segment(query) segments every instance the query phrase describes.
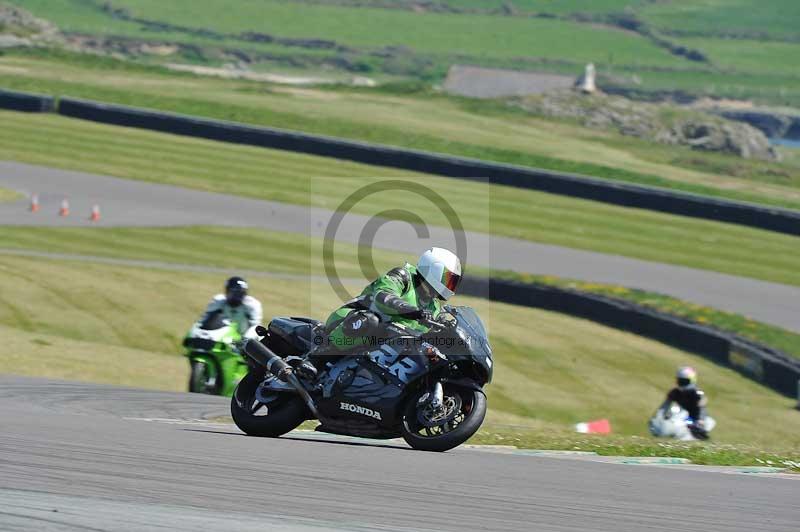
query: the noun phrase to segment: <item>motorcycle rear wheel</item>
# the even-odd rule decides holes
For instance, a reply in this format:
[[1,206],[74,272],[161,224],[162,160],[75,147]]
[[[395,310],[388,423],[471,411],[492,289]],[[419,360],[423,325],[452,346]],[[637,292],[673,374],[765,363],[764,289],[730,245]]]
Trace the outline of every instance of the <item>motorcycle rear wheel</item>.
[[278,437],[296,428],[307,418],[307,408],[298,395],[284,392],[275,393],[269,403],[261,403],[256,398],[256,390],[264,378],[263,373],[251,371],[240,381],[231,398],[231,412],[234,422],[242,431],[251,436],[266,437]]
[[450,386],[444,386],[445,411],[440,424],[433,424],[433,421],[418,403],[419,398],[422,394],[412,396],[404,412],[401,427],[402,437],[413,449],[437,452],[447,451],[460,445],[465,442],[477,432],[484,420],[487,409],[486,397],[482,391]]

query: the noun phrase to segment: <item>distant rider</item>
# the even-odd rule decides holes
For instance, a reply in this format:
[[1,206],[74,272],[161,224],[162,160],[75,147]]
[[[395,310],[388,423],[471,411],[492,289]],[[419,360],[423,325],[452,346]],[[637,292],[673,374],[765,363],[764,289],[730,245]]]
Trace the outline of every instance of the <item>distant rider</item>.
[[693,435],[699,439],[707,439],[708,435],[705,426],[707,398],[703,391],[697,387],[697,373],[694,368],[687,366],[683,366],[678,369],[676,375],[676,386],[668,392],[667,397],[661,408],[664,409],[672,402],[676,403],[687,412],[692,420],[692,424],[689,427]]
[[225,284],[225,293],[216,295],[212,299],[199,322],[203,322],[213,314],[221,312],[223,318],[228,319],[237,326],[239,333],[246,339],[259,337],[255,332],[255,327],[261,324],[263,316],[262,305],[256,298],[248,295],[248,283],[241,277],[236,276],[227,280]]
[[[336,349],[343,350],[357,346],[368,331],[379,323],[396,323],[425,332],[429,328],[422,322],[439,318],[443,303],[456,293],[462,276],[462,268],[459,258],[452,252],[442,248],[434,247],[425,251],[420,257],[416,266],[409,264],[394,268],[368,285],[362,292],[360,297],[335,311],[327,320],[326,327],[329,332],[329,341]],[[358,309],[360,304],[355,301],[369,301],[368,313]]]

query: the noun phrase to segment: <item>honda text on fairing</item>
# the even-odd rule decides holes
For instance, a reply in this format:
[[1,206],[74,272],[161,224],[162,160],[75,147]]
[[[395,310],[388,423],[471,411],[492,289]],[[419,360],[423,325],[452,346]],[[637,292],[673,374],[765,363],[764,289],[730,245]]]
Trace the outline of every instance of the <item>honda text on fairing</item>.
[[[393,438],[402,436],[412,448],[431,451],[447,451],[467,441],[480,427],[486,414],[487,403],[483,388],[492,378],[492,354],[484,325],[474,310],[468,307],[444,307],[451,318],[446,324],[426,320],[427,333],[395,323],[383,323],[364,332],[370,336],[359,351],[327,355],[320,371],[303,371],[311,354],[326,349],[322,344],[328,333],[320,322],[304,318],[274,318],[267,328],[260,327],[261,340],[250,340],[244,348],[250,359],[250,370],[235,390],[231,403],[232,415],[236,425],[249,435],[276,437],[291,431],[307,419],[320,420],[319,431],[371,438]],[[361,300],[363,312],[368,315],[369,301]]]
[[214,312],[207,315],[202,321],[195,324],[184,339],[183,343],[191,370],[188,389],[192,392],[231,396],[235,387],[247,373],[248,367],[237,346],[241,344],[242,337],[236,325],[223,316],[223,312]]

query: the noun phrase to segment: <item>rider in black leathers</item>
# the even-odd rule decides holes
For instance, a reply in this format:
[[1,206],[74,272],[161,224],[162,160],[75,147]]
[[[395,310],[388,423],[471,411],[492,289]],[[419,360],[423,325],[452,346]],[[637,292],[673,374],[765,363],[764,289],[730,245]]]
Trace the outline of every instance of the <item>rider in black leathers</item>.
[[661,408],[666,408],[672,402],[676,403],[687,412],[693,421],[689,428],[694,436],[699,439],[708,439],[708,433],[705,429],[704,425],[707,414],[706,410],[707,398],[704,392],[697,387],[697,372],[691,367],[685,366],[678,369],[676,376],[676,386],[668,392],[666,399]]

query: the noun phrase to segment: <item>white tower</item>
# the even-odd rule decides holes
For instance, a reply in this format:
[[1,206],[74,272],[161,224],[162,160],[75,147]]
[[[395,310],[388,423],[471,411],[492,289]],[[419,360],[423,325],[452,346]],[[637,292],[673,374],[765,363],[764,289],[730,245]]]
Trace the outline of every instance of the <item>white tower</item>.
[[584,75],[579,79],[576,85],[581,92],[589,94],[593,93],[597,90],[595,81],[596,75],[595,67],[593,63],[586,64],[586,66]]

